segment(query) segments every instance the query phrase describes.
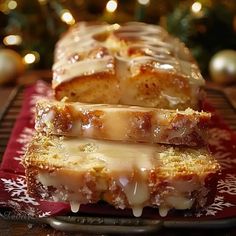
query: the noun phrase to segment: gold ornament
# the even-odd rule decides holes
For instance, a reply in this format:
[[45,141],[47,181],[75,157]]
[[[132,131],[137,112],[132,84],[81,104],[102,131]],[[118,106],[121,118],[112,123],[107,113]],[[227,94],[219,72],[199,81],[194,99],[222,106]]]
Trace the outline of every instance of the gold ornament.
[[9,49],[0,49],[0,85],[6,83],[7,83],[15,79],[15,78],[23,73],[25,68],[22,58],[18,53],[13,50]]
[[209,69],[210,75],[212,80],[220,84],[228,84],[234,82],[236,82],[236,51],[234,50],[223,50],[221,51],[220,51],[213,56],[210,62]]

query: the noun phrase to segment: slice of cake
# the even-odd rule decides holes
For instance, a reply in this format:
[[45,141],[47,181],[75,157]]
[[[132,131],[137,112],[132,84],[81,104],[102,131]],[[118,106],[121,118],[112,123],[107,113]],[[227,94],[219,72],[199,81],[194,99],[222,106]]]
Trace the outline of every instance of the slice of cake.
[[88,104],[68,102],[60,102],[49,100],[41,100],[36,105],[36,123],[35,127],[37,131],[49,134],[71,136],[76,136],[82,138],[90,138],[110,140],[115,140],[133,142],[160,143],[179,145],[195,146],[204,144],[205,134],[205,130],[211,117],[211,113],[194,111],[191,109],[186,109],[185,111],[171,110],[120,105]]
[[104,200],[117,208],[132,208],[134,216],[142,216],[142,211],[145,206],[158,207],[161,216],[166,216],[170,209],[175,209],[182,210],[203,207],[213,199],[217,181],[216,180],[219,169],[219,165],[205,149],[193,149],[160,145],[142,144],[135,144],[120,142],[50,136],[45,136],[38,133],[30,144],[23,161],[25,167],[29,194],[33,196],[56,201],[70,202],[72,211],[78,211],[80,204],[95,203],[100,200]]

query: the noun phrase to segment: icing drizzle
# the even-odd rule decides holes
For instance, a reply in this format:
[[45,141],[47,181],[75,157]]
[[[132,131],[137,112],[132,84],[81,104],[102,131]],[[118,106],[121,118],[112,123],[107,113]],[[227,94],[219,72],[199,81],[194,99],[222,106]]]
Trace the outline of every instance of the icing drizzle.
[[[200,73],[197,65],[195,64],[189,51],[179,40],[171,36],[161,27],[142,23],[131,22],[121,26],[117,24],[110,25],[105,23],[99,24],[92,24],[81,22],[75,26],[66,34],[61,39],[57,44],[55,54],[55,63],[53,66],[53,88],[64,82],[68,81],[76,77],[101,72],[109,72],[117,74],[117,79],[122,82],[124,75],[120,70],[124,70],[124,66],[119,61],[125,63],[127,68],[125,77],[131,77],[136,75],[142,66],[147,64],[151,65],[152,69],[157,70],[168,71],[172,73],[179,74],[189,79],[189,83],[195,85],[200,86],[205,83]],[[90,56],[95,52],[95,56]]]

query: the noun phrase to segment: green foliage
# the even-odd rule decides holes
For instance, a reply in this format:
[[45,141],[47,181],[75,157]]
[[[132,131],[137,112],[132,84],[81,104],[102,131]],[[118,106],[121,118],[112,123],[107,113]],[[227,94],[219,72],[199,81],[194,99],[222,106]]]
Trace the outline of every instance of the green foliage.
[[[236,49],[236,38],[233,26],[233,13],[236,9],[233,5],[234,0],[222,1],[224,0],[201,0],[202,3],[211,2],[208,6],[204,6],[199,16],[194,15],[190,9],[193,1],[187,0],[166,0],[159,1],[155,0],[151,0],[150,3],[142,14],[143,21],[154,24],[162,20],[167,16],[167,30],[178,37],[190,47],[203,72],[207,71],[209,61],[213,54],[219,50],[227,48]],[[39,62],[33,65],[34,68],[50,68],[52,63],[53,57],[54,45],[63,31],[69,26],[62,22],[60,18],[61,12],[65,9],[69,9],[72,13],[76,20],[90,20],[94,21],[99,20],[108,20],[105,16],[104,11],[107,0],[91,0],[87,1],[83,0],[68,1],[60,0],[46,0],[43,4],[36,0],[17,0],[18,5],[16,9],[12,10],[5,14],[0,11],[0,37],[1,43],[4,36],[11,34],[16,34],[21,35],[23,40],[21,45],[12,48],[23,55],[27,52],[36,51],[39,53],[41,58]],[[135,14],[139,8],[136,0],[129,1],[123,0],[119,0],[118,10],[113,15],[112,22],[121,22],[136,20]],[[228,3],[224,5],[220,2]],[[7,0],[1,2],[7,3]]]
[[167,18],[167,28],[169,32],[175,35],[185,42],[187,46],[191,48],[193,54],[198,62],[203,73],[207,72],[208,65],[211,58],[217,51],[228,48],[236,49],[236,34],[233,28],[233,12],[227,6],[218,2],[209,7],[203,6],[202,11],[198,14],[194,14],[191,10],[190,5],[181,5],[176,8]]

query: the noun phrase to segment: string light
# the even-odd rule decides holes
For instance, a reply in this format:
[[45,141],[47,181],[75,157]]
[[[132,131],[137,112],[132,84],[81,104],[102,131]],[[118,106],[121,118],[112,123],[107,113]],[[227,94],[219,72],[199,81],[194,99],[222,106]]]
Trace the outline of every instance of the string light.
[[47,0],[38,0],[38,2],[42,5],[43,5],[47,4]]
[[138,0],[138,3],[142,5],[148,5],[150,2],[150,0]]
[[192,12],[197,13],[199,13],[200,12],[202,8],[202,4],[199,2],[194,2],[191,7]]
[[27,64],[32,64],[39,61],[40,57],[39,53],[35,51],[33,51],[31,52],[26,54],[23,58],[24,63]]
[[72,25],[75,23],[75,19],[74,18],[70,12],[69,10],[64,10],[61,15],[61,20],[67,24]]
[[26,64],[31,64],[35,62],[36,58],[34,54],[30,53],[29,53],[25,55],[23,59]]
[[9,35],[5,37],[4,36],[3,42],[6,46],[11,45],[20,45],[22,43],[22,39],[21,36],[17,35]]
[[116,11],[117,7],[118,6],[117,1],[113,0],[109,0],[106,5],[106,10],[111,13]]
[[17,6],[17,2],[13,0],[10,0],[7,5],[10,10],[14,10]]

